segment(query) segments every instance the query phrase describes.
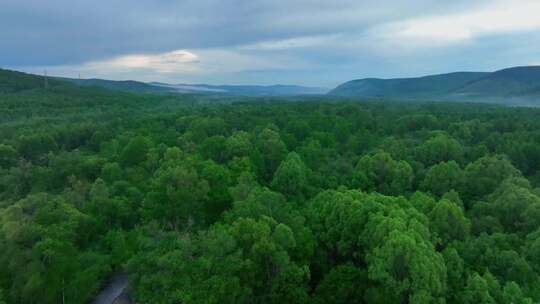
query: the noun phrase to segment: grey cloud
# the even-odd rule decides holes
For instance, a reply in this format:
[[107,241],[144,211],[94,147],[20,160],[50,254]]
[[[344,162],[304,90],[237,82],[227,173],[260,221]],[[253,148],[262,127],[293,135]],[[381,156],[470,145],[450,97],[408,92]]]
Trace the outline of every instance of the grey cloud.
[[127,53],[150,52],[162,52],[178,49],[226,47],[269,40],[293,38],[299,36],[328,34],[366,29],[376,24],[421,13],[428,13],[452,9],[460,9],[466,1],[454,1],[449,4],[442,4],[438,1],[419,0],[409,1],[372,0],[362,1],[343,0],[339,1],[303,0],[290,1],[236,0],[137,1],[125,0],[98,1],[40,0],[3,0],[0,16],[0,65],[71,64],[110,57]]
[[[493,0],[464,0],[450,1],[428,0],[233,0],[186,0],[182,1],[116,0],[77,1],[59,0],[0,0],[0,65],[33,71],[46,68],[65,75],[86,69],[92,76],[148,80],[189,81],[222,83],[227,82],[271,83],[282,82],[330,86],[349,79],[369,76],[386,77],[467,69],[487,70],[507,64],[539,62],[540,44],[537,31],[516,34],[508,33],[435,47],[429,41],[419,46],[412,41],[403,40],[378,32],[388,29],[386,25],[427,16],[447,15],[473,11],[493,3]],[[187,50],[202,56],[199,62],[179,66],[179,70],[165,73],[148,67],[141,69],[108,69],[106,64],[121,56],[136,54],[162,55],[176,50]],[[529,0],[498,0],[516,4]],[[88,63],[96,63],[92,69],[88,69]],[[516,52],[515,44],[520,45],[520,52]]]

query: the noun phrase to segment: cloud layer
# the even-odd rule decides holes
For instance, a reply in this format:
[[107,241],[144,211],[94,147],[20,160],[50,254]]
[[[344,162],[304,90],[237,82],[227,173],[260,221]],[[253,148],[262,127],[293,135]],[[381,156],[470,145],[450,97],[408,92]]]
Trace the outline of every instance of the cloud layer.
[[508,66],[539,62],[540,46],[540,2],[535,0],[446,1],[426,0],[339,0],[335,1],[309,0],[272,1],[268,0],[232,0],[134,1],[124,0],[102,1],[26,0],[4,0],[0,16],[0,66],[32,71],[49,70],[60,75],[94,77],[182,82],[241,83],[292,83],[331,86],[348,79],[372,76],[381,77],[405,76],[459,70],[491,70]]

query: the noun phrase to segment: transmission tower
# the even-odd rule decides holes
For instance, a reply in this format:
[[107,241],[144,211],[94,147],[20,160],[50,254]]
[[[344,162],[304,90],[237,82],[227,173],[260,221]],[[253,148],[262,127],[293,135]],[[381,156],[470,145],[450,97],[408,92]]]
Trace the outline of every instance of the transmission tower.
[[48,81],[47,70],[44,70],[44,88],[47,90],[49,86],[48,83]]

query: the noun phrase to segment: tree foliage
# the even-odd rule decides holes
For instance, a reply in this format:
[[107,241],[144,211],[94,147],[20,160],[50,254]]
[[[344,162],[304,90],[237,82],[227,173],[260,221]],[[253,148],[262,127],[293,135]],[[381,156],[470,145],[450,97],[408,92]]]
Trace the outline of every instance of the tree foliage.
[[539,110],[468,104],[335,101],[319,96],[297,102],[287,99],[233,97],[218,95],[151,95],[123,93],[53,82],[48,90],[37,88],[31,78],[25,85],[7,81],[0,93],[0,253],[0,303],[88,303],[116,271],[128,273],[130,296],[138,303],[535,303],[540,301],[540,125]]

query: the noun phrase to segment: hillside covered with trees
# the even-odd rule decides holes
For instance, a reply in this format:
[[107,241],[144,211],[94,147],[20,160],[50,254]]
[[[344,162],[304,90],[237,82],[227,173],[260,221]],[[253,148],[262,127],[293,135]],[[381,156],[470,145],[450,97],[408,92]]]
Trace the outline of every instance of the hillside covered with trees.
[[540,125],[538,109],[455,103],[404,103],[361,100],[337,101],[332,97],[294,98],[265,98],[183,95],[140,95],[72,85],[55,79],[46,90],[40,77],[17,75],[21,79],[0,85],[0,221],[0,303],[89,303],[114,272],[125,271],[129,278],[129,292],[135,303],[537,303],[540,299]]
[[460,72],[412,78],[379,79],[375,78],[358,79],[346,82],[327,93],[334,96],[342,96],[372,98],[376,97],[409,100],[427,99],[451,101],[496,103],[508,105],[523,105],[539,107],[538,101],[540,97],[540,66],[522,66],[508,68],[489,73],[483,72]]

